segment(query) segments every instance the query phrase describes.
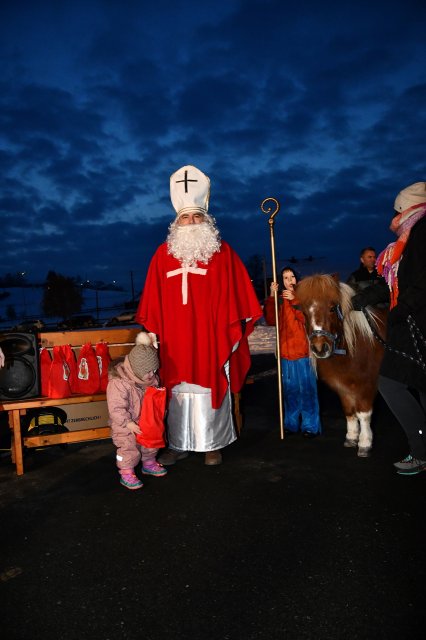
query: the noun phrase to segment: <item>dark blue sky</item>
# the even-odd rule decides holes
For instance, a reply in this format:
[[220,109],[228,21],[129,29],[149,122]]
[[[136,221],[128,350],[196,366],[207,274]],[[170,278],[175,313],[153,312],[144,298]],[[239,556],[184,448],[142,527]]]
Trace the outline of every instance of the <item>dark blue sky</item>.
[[127,283],[132,270],[138,287],[142,285],[150,256],[164,237],[174,213],[169,198],[169,175],[184,164],[194,164],[210,176],[212,187],[210,212],[215,216],[223,236],[244,259],[256,253],[270,258],[268,218],[259,211],[260,202],[269,195],[279,199],[282,207],[275,226],[278,258],[312,256],[324,259],[300,265],[302,271],[339,271],[343,277],[357,266],[359,249],[368,243],[381,250],[392,238],[388,229],[395,194],[410,183],[426,179],[424,161],[426,85],[425,78],[425,2],[406,0],[335,1],[237,0],[216,1],[141,0],[12,1],[0,3],[1,92],[0,133],[0,208],[2,224],[1,275],[9,271],[26,271],[30,280],[44,279],[49,268],[67,275]]

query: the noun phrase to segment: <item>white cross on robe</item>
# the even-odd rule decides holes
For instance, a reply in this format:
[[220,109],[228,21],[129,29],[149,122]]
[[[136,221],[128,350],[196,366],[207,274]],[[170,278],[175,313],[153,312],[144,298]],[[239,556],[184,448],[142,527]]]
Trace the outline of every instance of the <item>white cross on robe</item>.
[[207,269],[198,268],[189,266],[190,267],[183,267],[166,273],[167,278],[175,276],[182,274],[182,301],[183,305],[186,305],[188,300],[188,273],[205,276],[207,273]]

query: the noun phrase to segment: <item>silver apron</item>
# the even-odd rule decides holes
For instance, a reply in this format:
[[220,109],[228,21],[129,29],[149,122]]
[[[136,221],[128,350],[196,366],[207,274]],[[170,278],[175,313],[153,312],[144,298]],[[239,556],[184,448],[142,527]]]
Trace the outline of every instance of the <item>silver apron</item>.
[[[168,425],[168,441],[169,447],[176,450],[201,452],[212,451],[223,448],[237,439],[233,421],[231,395],[229,386],[221,406],[217,409],[212,409],[211,398],[211,390],[197,385],[183,382],[172,388],[172,395],[169,405],[167,421]],[[226,373],[228,368],[225,364]]]

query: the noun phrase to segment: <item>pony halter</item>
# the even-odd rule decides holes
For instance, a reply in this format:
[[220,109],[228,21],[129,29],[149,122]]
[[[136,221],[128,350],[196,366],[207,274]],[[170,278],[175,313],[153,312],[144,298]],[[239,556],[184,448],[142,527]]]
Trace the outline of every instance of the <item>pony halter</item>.
[[[336,344],[340,337],[338,333],[333,334],[327,331],[323,330],[314,330],[308,337],[309,342],[313,338],[322,336],[327,338],[332,341],[332,351],[331,355],[346,355],[346,350],[336,348]],[[343,321],[343,314],[341,308],[338,303],[333,309],[340,321]]]

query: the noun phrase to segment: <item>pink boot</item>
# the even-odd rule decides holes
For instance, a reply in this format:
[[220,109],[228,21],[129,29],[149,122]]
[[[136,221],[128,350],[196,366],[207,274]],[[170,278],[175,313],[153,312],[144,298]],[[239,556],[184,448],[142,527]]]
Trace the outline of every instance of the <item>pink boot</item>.
[[120,472],[120,484],[129,489],[134,490],[142,488],[143,484],[135,474],[133,469],[122,469],[118,472]]
[[142,474],[146,475],[150,475],[160,477],[167,475],[167,471],[155,458],[153,459],[146,460],[142,462]]

